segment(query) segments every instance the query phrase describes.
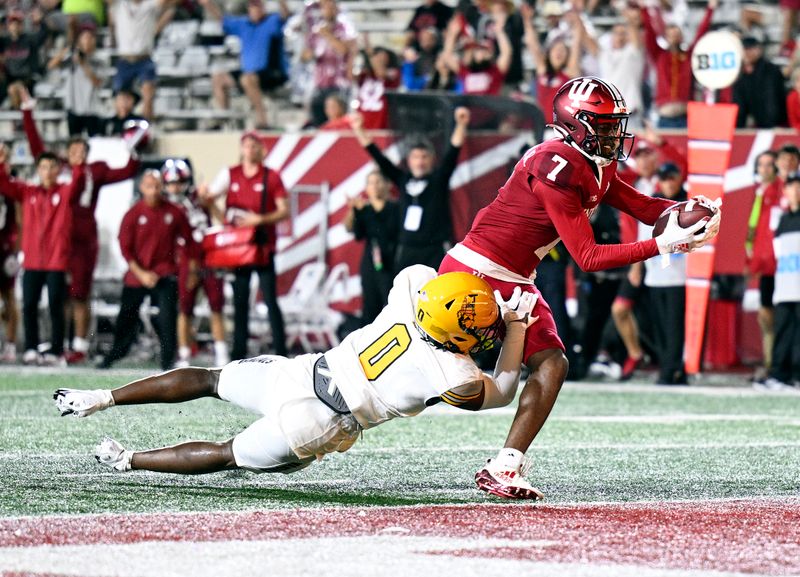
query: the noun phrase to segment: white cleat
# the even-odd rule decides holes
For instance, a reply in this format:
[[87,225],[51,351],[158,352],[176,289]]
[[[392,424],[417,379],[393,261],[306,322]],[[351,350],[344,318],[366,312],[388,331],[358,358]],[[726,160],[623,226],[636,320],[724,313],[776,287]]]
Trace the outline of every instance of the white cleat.
[[800,390],[788,383],[784,382],[772,377],[768,378],[762,383],[757,382],[753,384],[753,388],[760,391],[777,392],[798,392]]
[[123,472],[131,470],[131,462],[133,451],[127,450],[119,443],[109,437],[105,437],[95,448],[95,458],[101,464],[119,472]]
[[114,405],[113,397],[110,390],[101,389],[93,390],[81,390],[64,388],[56,391],[53,396],[57,409],[61,412],[61,416],[66,416],[71,414],[77,417],[86,417],[98,411],[103,410]]

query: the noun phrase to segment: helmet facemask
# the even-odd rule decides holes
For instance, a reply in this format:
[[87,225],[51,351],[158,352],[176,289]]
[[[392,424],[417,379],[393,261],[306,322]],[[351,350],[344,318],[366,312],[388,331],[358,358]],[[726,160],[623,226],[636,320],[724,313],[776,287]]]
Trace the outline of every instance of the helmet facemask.
[[576,116],[576,120],[582,123],[586,128],[587,135],[581,144],[582,151],[591,156],[596,161],[607,161],[605,165],[613,161],[626,160],[629,156],[633,146],[634,136],[626,131],[629,115],[625,113],[606,115],[596,115],[592,112],[580,111]]

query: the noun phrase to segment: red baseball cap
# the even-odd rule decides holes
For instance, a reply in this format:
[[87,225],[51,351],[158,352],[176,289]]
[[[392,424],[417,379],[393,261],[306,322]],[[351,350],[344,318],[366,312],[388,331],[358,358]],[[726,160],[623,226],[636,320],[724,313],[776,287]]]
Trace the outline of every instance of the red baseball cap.
[[261,135],[258,131],[254,130],[248,130],[243,132],[240,138],[240,143],[244,141],[245,139],[250,138],[257,140],[260,143],[264,143]]
[[6,16],[7,21],[24,21],[25,15],[21,10],[15,9],[8,12],[7,17]]

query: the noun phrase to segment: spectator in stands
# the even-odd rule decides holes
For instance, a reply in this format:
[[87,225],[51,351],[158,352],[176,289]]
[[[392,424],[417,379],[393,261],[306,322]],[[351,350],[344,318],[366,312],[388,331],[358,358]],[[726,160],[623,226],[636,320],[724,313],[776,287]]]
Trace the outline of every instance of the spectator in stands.
[[131,120],[142,120],[142,117],[132,113],[140,99],[139,94],[132,89],[123,87],[115,92],[114,97],[114,105],[115,113],[112,117],[101,120],[101,127],[100,134],[107,136],[119,136],[123,135],[126,123]]
[[355,75],[356,97],[354,101],[356,111],[362,115],[365,129],[385,129],[389,128],[388,103],[386,95],[386,90],[396,90],[400,83],[400,73],[397,55],[393,52],[383,47],[367,48],[364,53],[365,59],[365,66],[359,74]]
[[320,130],[349,130],[351,127],[350,120],[347,114],[347,104],[340,94],[331,94],[326,97],[324,104],[324,109],[326,118],[326,122],[319,127]]
[[423,0],[422,4],[416,8],[411,20],[406,31],[405,40],[405,47],[411,47],[418,48],[422,42],[421,36],[424,31],[431,29],[435,30],[441,35],[446,28],[454,13],[453,8],[438,0]]
[[[596,57],[597,49],[598,35],[591,20],[586,12],[583,0],[575,0],[565,3],[557,10],[552,10],[553,16],[554,25],[548,29],[545,39],[545,45],[549,46],[561,39],[568,46],[579,50],[579,65],[583,74],[599,75],[599,65]],[[547,2],[545,8],[549,7]]]
[[465,141],[470,118],[470,110],[460,106],[454,113],[455,126],[448,147],[438,167],[434,166],[435,158],[433,150],[428,144],[419,142],[412,145],[406,159],[407,171],[395,166],[375,145],[363,129],[363,121],[359,114],[354,114],[351,121],[356,138],[378,165],[382,174],[397,186],[400,193],[399,210],[401,222],[394,268],[397,272],[413,264],[424,264],[428,266],[438,266],[448,249],[452,237],[449,200],[449,181],[456,167],[460,151]]
[[400,218],[398,203],[389,198],[390,184],[379,170],[374,170],[367,175],[366,190],[366,200],[360,196],[348,199],[348,211],[344,220],[344,225],[347,230],[354,233],[356,240],[364,240],[364,246],[360,266],[360,274],[362,289],[362,325],[369,324],[375,319],[386,304],[395,274],[394,261],[399,230]]
[[697,41],[708,31],[714,11],[720,0],[708,0],[706,12],[696,32],[694,41],[686,50],[683,45],[683,32],[679,26],[672,24],[667,26],[664,34],[667,47],[663,48],[658,42],[657,33],[645,0],[639,0],[645,33],[645,45],[650,60],[656,71],[655,103],[658,116],[658,126],[662,128],[685,128],[687,124],[687,104],[692,98],[693,85],[690,56]]
[[[42,72],[39,53],[47,34],[46,29],[32,22],[34,30],[30,32],[24,32],[25,14],[18,10],[10,10],[6,17],[6,35],[0,38],[0,59],[3,64],[2,68],[3,84],[6,89],[18,82],[23,85],[32,92],[35,81]],[[12,107],[18,107],[18,103],[12,102]],[[5,99],[5,90],[3,96]]]
[[234,302],[234,331],[232,359],[237,360],[247,357],[248,328],[250,308],[250,281],[253,273],[257,274],[263,298],[268,310],[274,353],[285,356],[287,352],[283,317],[277,299],[277,279],[275,270],[276,232],[275,225],[290,217],[287,194],[279,173],[264,166],[266,151],[262,139],[258,133],[251,131],[243,134],[240,140],[241,164],[223,169],[209,186],[200,186],[199,197],[207,203],[224,196],[226,209],[225,220],[234,226],[265,227],[269,252],[269,261],[262,265],[241,267],[234,270],[233,294]]
[[[67,292],[66,272],[68,267],[72,229],[72,205],[85,184],[85,165],[73,166],[71,182],[61,184],[57,181],[61,164],[54,154],[46,152],[39,155],[36,162],[36,171],[40,183],[32,185],[10,177],[5,169],[7,158],[0,156],[0,194],[22,204],[24,233],[22,244],[25,271],[22,279],[23,299],[23,316],[25,340],[24,364],[66,365],[63,355],[65,331],[65,303]],[[39,325],[38,312],[41,292],[46,284],[48,292],[48,302],[50,310],[51,338],[50,349],[41,357],[39,350]]]
[[[89,326],[91,321],[89,302],[99,251],[99,242],[95,212],[102,186],[134,178],[139,169],[139,162],[135,153],[131,153],[126,166],[119,168],[112,168],[104,161],[87,162],[89,151],[88,141],[81,137],[73,137],[68,144],[65,159],[60,159],[62,164],[71,168],[84,167],[86,176],[85,183],[72,207],[72,223],[69,256],[67,269],[69,286],[68,293],[74,332],[71,348],[64,357],[70,365],[86,361],[89,348]],[[46,150],[33,118],[34,101],[25,90],[22,97],[23,126],[32,156],[39,157]]]
[[520,83],[524,80],[523,57],[525,50],[523,42],[523,29],[522,18],[511,0],[491,0],[489,7],[489,18],[483,31],[482,38],[491,42],[496,52],[499,45],[497,29],[498,21],[502,22],[504,32],[511,46],[511,57],[509,66],[504,78],[505,89],[504,93],[520,89]]
[[630,115],[628,123],[628,128],[637,128],[643,125],[644,104],[642,97],[642,87],[644,80],[645,57],[639,31],[640,23],[640,14],[636,8],[627,7],[624,12],[624,23],[618,23],[614,25],[609,33],[599,39],[597,56],[599,64],[600,77],[613,83],[625,97]]
[[[648,287],[654,318],[654,329],[658,354],[659,369],[658,384],[667,385],[684,385],[688,383],[683,364],[683,352],[685,328],[685,312],[686,256],[684,252],[670,255],[670,267],[662,267],[661,257],[653,257],[645,262],[644,284]],[[680,202],[687,200],[680,169],[675,163],[663,163],[658,172],[658,189],[654,196]]]
[[423,90],[429,87],[436,72],[436,63],[441,50],[440,33],[436,28],[430,27],[419,32],[417,36],[418,39],[416,45],[406,47],[403,52],[403,62],[401,70],[403,88],[409,91]]
[[776,164],[778,172],[778,176],[784,183],[788,178],[788,176],[797,172],[800,167],[800,148],[796,145],[792,143],[786,143],[779,148],[777,152]]
[[303,60],[314,62],[314,92],[311,99],[310,112],[310,121],[313,126],[319,126],[324,123],[324,100],[332,92],[347,93],[352,85],[351,75],[353,59],[357,51],[356,32],[347,20],[340,17],[337,0],[319,0],[320,19],[307,32]]
[[[3,317],[5,321],[5,341],[0,352],[0,362],[12,363],[16,361],[17,349],[16,339],[19,313],[14,288],[19,267],[19,235],[16,204],[13,200],[0,195],[0,298],[3,304]],[[5,159],[3,170],[10,175],[10,166],[8,161],[10,157],[10,151],[6,144],[0,142],[0,157]]]
[[[285,0],[279,0],[279,12],[270,14],[266,12],[263,0],[247,0],[247,16],[224,15],[214,0],[198,0],[207,10],[207,14],[214,19],[222,19],[224,34],[236,36],[241,39],[240,69],[237,73],[239,84],[253,107],[256,129],[268,129],[267,113],[262,95],[283,85],[287,79],[287,67],[283,42],[284,26],[290,13]],[[234,78],[229,72],[215,72],[212,77],[215,102],[220,109],[228,109],[229,105],[228,90],[235,86]]]
[[505,32],[505,20],[507,16],[504,11],[498,11],[495,15],[496,34],[499,51],[497,55],[494,54],[494,45],[489,41],[468,40],[462,47],[461,57],[456,53],[456,44],[460,30],[460,23],[455,18],[447,28],[444,47],[441,58],[451,73],[457,75],[460,93],[479,95],[500,95],[505,77],[511,64],[512,52],[511,44]]
[[745,243],[746,265],[746,272],[757,279],[760,293],[760,304],[758,312],[758,322],[762,337],[762,348],[764,361],[762,370],[757,370],[754,381],[763,381],[771,365],[771,357],[774,339],[774,317],[773,298],[776,264],[773,246],[773,235],[782,211],[780,206],[783,184],[778,175],[776,163],[777,155],[774,151],[766,151],[756,156],[755,171],[757,184],[753,204],[748,221],[748,232]]
[[[552,115],[553,101],[556,93],[566,81],[580,75],[579,48],[575,47],[569,49],[563,40],[556,40],[543,50],[533,23],[534,13],[533,7],[527,3],[523,3],[520,8],[523,18],[525,40],[526,46],[534,61],[536,73],[536,93],[539,106],[548,122]],[[576,33],[578,43],[580,42],[581,32]]]
[[774,234],[775,255],[777,262],[774,296],[775,310],[775,336],[769,377],[763,386],[770,390],[796,390],[800,385],[800,175],[796,173],[789,176],[783,187],[783,195],[787,205],[787,209],[780,219]]
[[143,173],[139,186],[142,197],[125,215],[120,225],[119,238],[121,252],[130,269],[124,275],[119,314],[116,321],[112,348],[97,367],[104,369],[110,368],[112,364],[126,356],[136,338],[140,306],[149,294],[152,304],[158,307],[157,323],[160,346],[160,364],[163,370],[173,369],[176,349],[177,311],[178,292],[177,288],[178,254],[184,249],[190,252],[193,241],[190,225],[183,210],[162,197],[163,185],[159,171],[150,169]]
[[96,26],[91,23],[82,24],[74,46],[66,46],[51,58],[47,66],[49,70],[62,69],[64,73],[64,108],[67,112],[67,125],[70,136],[79,136],[85,134],[90,137],[101,133],[100,119],[98,112],[100,108],[99,90],[103,83],[97,71],[100,66],[94,56],[96,48]]
[[786,104],[787,116],[789,126],[797,131],[800,131],[800,68],[796,68],[791,75],[791,85],[792,87],[787,96]]
[[131,90],[139,82],[142,98],[142,116],[147,119],[153,119],[153,103],[155,96],[157,75],[156,68],[151,56],[155,46],[155,38],[168,23],[173,12],[172,7],[178,0],[106,0],[110,3],[109,11],[112,21],[118,54],[117,71],[112,83],[112,87],[115,93],[125,89]]
[[737,128],[753,127],[758,128],[772,128],[786,124],[786,99],[783,76],[780,68],[765,58],[761,41],[753,36],[747,36],[742,39],[744,50],[740,75],[732,86],[733,102],[739,106],[736,125]]
[[189,366],[194,347],[193,328],[194,309],[199,289],[202,287],[206,295],[210,312],[209,321],[213,342],[215,366],[225,366],[230,360],[226,339],[223,314],[224,300],[224,281],[220,271],[215,271],[202,266],[202,249],[201,245],[205,232],[211,225],[211,215],[209,210],[203,207],[195,189],[192,170],[188,162],[182,159],[168,159],[161,168],[161,174],[167,198],[171,202],[182,208],[188,219],[198,251],[195,255],[184,249],[179,252],[178,279],[178,354],[177,367]]

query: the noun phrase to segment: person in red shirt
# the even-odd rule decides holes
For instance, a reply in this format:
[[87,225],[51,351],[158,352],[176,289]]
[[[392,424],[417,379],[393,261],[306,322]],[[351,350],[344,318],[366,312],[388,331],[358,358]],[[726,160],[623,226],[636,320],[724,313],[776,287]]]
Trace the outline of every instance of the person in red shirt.
[[[202,268],[198,271],[192,271],[191,266],[195,261],[184,250],[180,256],[178,280],[179,301],[178,328],[178,360],[175,366],[188,367],[193,348],[192,323],[198,291],[202,287],[206,295],[210,311],[210,325],[213,341],[216,366],[225,366],[230,360],[228,349],[225,339],[225,331],[223,314],[224,298],[223,278],[218,271]],[[193,182],[192,169],[186,161],[181,159],[168,159],[161,168],[161,174],[167,196],[170,201],[183,209],[192,228],[193,237],[200,251],[204,234],[211,224],[209,211],[201,205]],[[199,273],[200,282],[190,286],[194,273]],[[202,255],[198,254],[198,264],[202,263]]]
[[500,95],[505,77],[511,65],[513,52],[511,43],[505,31],[505,25],[508,15],[504,10],[493,12],[498,52],[495,56],[494,46],[488,41],[469,40],[463,45],[461,58],[456,54],[456,43],[462,27],[458,19],[453,19],[448,27],[443,51],[440,57],[450,71],[458,76],[462,93],[477,95]]
[[580,75],[580,60],[581,54],[580,43],[585,31],[580,18],[573,19],[575,26],[573,30],[573,36],[576,46],[569,48],[561,38],[553,42],[543,50],[539,38],[538,32],[534,26],[534,8],[528,2],[523,2],[520,7],[523,23],[525,45],[534,62],[536,74],[535,85],[535,92],[539,106],[544,114],[546,123],[550,121],[549,115],[552,108],[554,97],[559,88],[570,79]]
[[114,362],[126,356],[136,337],[139,309],[145,297],[149,295],[152,303],[158,307],[158,332],[161,350],[160,361],[162,369],[167,370],[173,367],[176,349],[177,306],[178,296],[177,281],[179,253],[184,250],[194,262],[190,267],[192,278],[188,282],[190,287],[198,283],[196,257],[197,251],[188,219],[182,209],[162,197],[163,186],[160,173],[155,170],[146,170],[142,176],[139,187],[143,197],[123,217],[118,236],[122,255],[130,267],[124,277],[119,314],[116,323],[112,348],[97,367],[103,369],[110,368]]
[[786,107],[789,126],[800,132],[800,69],[795,69],[791,76],[791,90],[789,90],[786,101]]
[[334,93],[329,95],[325,98],[324,105],[324,110],[327,121],[319,127],[319,130],[351,130],[351,125],[350,120],[347,114],[347,105],[344,100],[339,94]]
[[209,186],[202,186],[199,191],[200,198],[207,203],[225,195],[225,221],[236,226],[249,226],[264,227],[269,256],[268,262],[255,266],[243,266],[234,270],[233,294],[234,298],[234,337],[231,357],[235,360],[247,357],[247,340],[248,336],[250,280],[253,273],[257,273],[265,304],[267,305],[274,351],[279,355],[286,356],[284,320],[278,303],[274,257],[276,249],[276,225],[290,216],[286,189],[278,173],[264,166],[265,148],[259,133],[248,131],[240,138],[241,164],[223,169]]
[[[19,266],[17,254],[19,250],[19,229],[17,219],[17,203],[10,199],[0,196],[0,294],[3,304],[6,329],[6,340],[0,353],[0,362],[15,362],[17,357],[17,346],[16,341],[18,318],[18,310],[17,303],[14,293],[14,287]],[[0,143],[0,153],[6,160],[4,168],[8,174],[11,168],[8,163],[9,149],[4,143]]]
[[383,47],[377,47],[367,52],[366,67],[355,79],[357,88],[355,107],[362,117],[365,129],[381,130],[389,128],[388,105],[386,94],[386,90],[396,90],[400,83],[400,73],[398,59],[395,53]]
[[774,309],[772,299],[775,281],[776,263],[773,247],[773,236],[782,212],[781,205],[783,182],[778,176],[776,164],[777,154],[772,151],[765,151],[758,155],[755,164],[755,171],[758,182],[748,224],[748,234],[746,238],[745,248],[747,272],[758,279],[760,296],[760,304],[758,312],[758,321],[762,336],[764,364],[763,370],[756,373],[755,380],[760,382],[765,379],[771,365],[771,356],[774,339]]
[[683,45],[683,33],[680,27],[674,24],[666,26],[664,34],[668,48],[663,48],[659,45],[653,19],[644,1],[640,0],[642,22],[645,32],[645,46],[651,62],[656,70],[656,83],[654,99],[659,118],[658,124],[659,128],[685,128],[687,124],[687,104],[692,98],[692,88],[691,54],[697,41],[709,30],[714,11],[720,0],[708,0],[707,11],[696,32],[694,41],[685,49]]
[[[54,154],[45,152],[37,157],[36,170],[41,184],[28,184],[20,180],[10,178],[5,168],[7,150],[0,152],[0,194],[21,203],[23,207],[23,236],[22,249],[24,254],[23,297],[23,318],[25,333],[25,352],[22,360],[27,364],[43,363],[49,365],[66,364],[63,355],[65,328],[64,308],[66,295],[66,273],[68,266],[73,222],[72,205],[85,185],[85,167],[81,165],[73,166],[72,181],[61,185],[57,181],[60,170],[60,161]],[[40,357],[38,349],[39,345],[38,307],[41,291],[47,285],[52,334],[50,351]]]
[[[546,141],[526,151],[494,201],[477,214],[465,239],[449,251],[438,272],[465,271],[481,276],[506,299],[519,290],[540,293],[533,283],[535,270],[541,258],[561,240],[579,267],[586,272],[623,266],[650,258],[660,253],[687,252],[705,243],[718,233],[720,214],[685,229],[678,225],[676,212],[660,237],[627,244],[597,244],[588,218],[601,201],[652,226],[664,210],[674,205],[673,201],[651,198],[641,194],[617,177],[617,161],[628,156],[633,137],[626,132],[628,113],[623,97],[613,85],[595,77],[580,77],[566,83],[554,98],[553,125],[560,138]],[[523,358],[531,372],[519,401],[519,406],[504,447],[475,477],[479,488],[492,494],[509,498],[539,498],[540,494],[524,479],[521,470],[523,455],[546,421],[567,374],[568,365],[549,305],[540,297],[533,313],[539,320],[527,329]],[[704,235],[694,234],[702,227],[707,227]]]
[[[71,350],[65,355],[69,364],[85,362],[89,349],[88,333],[91,319],[89,303],[94,273],[99,252],[98,230],[95,215],[101,189],[106,185],[128,180],[137,174],[140,164],[133,149],[126,165],[120,168],[112,168],[104,161],[87,162],[89,151],[89,142],[81,137],[73,137],[67,145],[66,158],[61,160],[66,167],[86,166],[85,185],[73,206],[73,221],[70,258],[68,266],[69,290],[69,301],[74,328]],[[23,127],[29,143],[31,154],[36,157],[46,150],[33,117],[35,102],[25,90],[22,95]]]

